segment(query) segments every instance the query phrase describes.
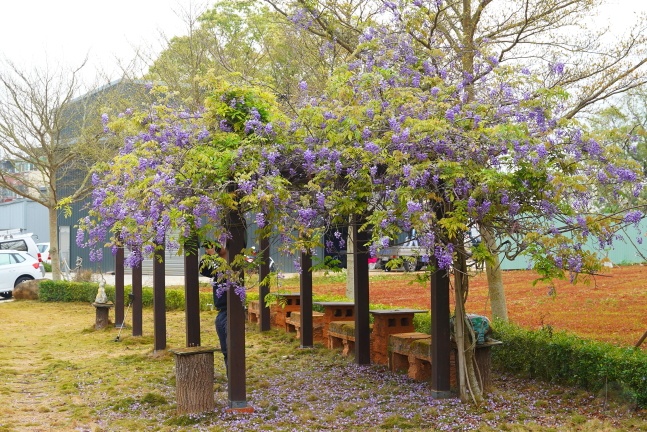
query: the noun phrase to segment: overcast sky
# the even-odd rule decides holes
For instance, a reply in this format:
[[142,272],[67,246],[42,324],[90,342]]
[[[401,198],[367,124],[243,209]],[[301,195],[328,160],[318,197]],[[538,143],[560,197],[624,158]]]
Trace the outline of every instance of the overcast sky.
[[186,25],[183,19],[184,13],[197,5],[204,5],[206,1],[192,0],[119,0],[103,1],[81,0],[4,0],[0,7],[0,56],[24,66],[39,65],[58,63],[71,67],[78,66],[87,55],[89,62],[84,69],[87,76],[93,76],[97,69],[112,71],[117,79],[116,57],[127,62],[134,58],[135,47],[159,52],[164,38],[186,34]]
[[[162,46],[163,35],[169,37],[186,34],[186,26],[182,16],[189,10],[202,9],[215,2],[207,0],[122,0],[100,1],[86,0],[3,0],[0,7],[0,56],[24,66],[43,64],[46,58],[50,64],[61,63],[70,67],[78,66],[87,55],[90,59],[84,74],[94,77],[97,69],[110,71],[114,78],[119,77],[115,57],[127,62],[134,57],[134,48],[139,47],[158,53]],[[634,18],[633,12],[638,10],[647,11],[647,0],[607,0],[608,6],[602,11],[614,23],[616,29],[620,31]]]

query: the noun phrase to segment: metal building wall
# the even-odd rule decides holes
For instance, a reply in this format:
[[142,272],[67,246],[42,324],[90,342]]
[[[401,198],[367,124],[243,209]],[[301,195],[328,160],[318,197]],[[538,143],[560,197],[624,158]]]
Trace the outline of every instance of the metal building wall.
[[48,223],[48,212],[47,208],[40,204],[24,198],[20,198],[9,202],[0,203],[0,229],[15,229],[19,228],[27,230],[26,232],[34,234],[34,238],[37,243],[44,242],[49,242],[50,237]]

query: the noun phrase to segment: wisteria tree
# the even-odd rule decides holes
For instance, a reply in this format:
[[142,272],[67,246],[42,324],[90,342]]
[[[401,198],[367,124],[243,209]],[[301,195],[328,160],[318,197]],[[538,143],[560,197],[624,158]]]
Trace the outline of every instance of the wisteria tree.
[[[312,33],[344,49],[350,58],[360,54],[359,33],[376,21],[390,27],[392,32],[409,34],[415,51],[422,57],[435,57],[441,47],[456,57],[452,69],[462,71],[465,77],[481,77],[492,71],[491,65],[515,65],[532,69],[541,88],[566,89],[572,96],[563,102],[563,117],[573,118],[604,100],[645,84],[647,61],[645,54],[645,20],[636,20],[635,25],[626,27],[621,35],[609,39],[609,28],[599,19],[595,24],[591,18],[598,16],[605,0],[530,0],[497,2],[474,0],[339,1],[335,0],[265,0],[303,31]],[[507,310],[499,258],[504,253],[511,258],[522,252],[505,240],[499,243],[494,232],[478,227],[490,252],[496,252],[486,266],[493,316],[507,320]]]
[[[366,218],[363,229],[371,229],[373,251],[383,247],[402,230],[416,229],[427,260],[434,258],[439,268],[453,271],[456,323],[454,337],[459,348],[460,394],[464,400],[470,395],[478,403],[483,398],[472,358],[475,340],[465,319],[464,303],[469,287],[466,271],[465,231],[475,224],[520,245],[543,278],[569,277],[574,281],[580,274],[598,271],[602,262],[584,244],[595,238],[601,248],[610,244],[618,227],[639,221],[643,213],[618,207],[618,214],[600,214],[605,198],[594,193],[597,187],[612,189],[616,204],[640,191],[635,163],[620,158],[613,147],[604,148],[584,134],[576,123],[563,117],[567,95],[561,89],[543,89],[538,78],[522,69],[498,67],[481,57],[479,67],[490,69],[488,74],[478,77],[465,76],[452,54],[440,51],[434,57],[420,57],[413,48],[411,39],[370,28],[363,36],[362,57],[334,75],[326,95],[307,98],[287,143],[265,146],[258,166],[261,180],[250,190],[262,198],[267,182],[280,187],[287,171],[302,178],[302,202],[294,202],[303,227],[325,209],[331,218],[363,213]],[[484,247],[473,252],[479,259],[492,260],[493,253]]]
[[[157,246],[166,245],[180,248],[186,240],[194,236],[214,238],[223,245],[230,234],[224,221],[228,211],[245,212],[240,203],[241,192],[238,187],[237,176],[244,178],[244,173],[232,171],[233,162],[238,156],[239,149],[247,140],[258,144],[276,137],[271,126],[266,129],[252,129],[249,123],[262,122],[268,123],[274,114],[273,98],[268,94],[248,89],[233,88],[213,77],[210,82],[212,90],[205,102],[205,108],[197,111],[188,111],[175,103],[164,88],[153,89],[160,98],[147,112],[133,112],[129,110],[112,120],[105,116],[106,132],[124,136],[124,144],[119,155],[109,162],[97,165],[92,179],[95,187],[89,216],[81,221],[76,243],[92,248],[91,259],[99,260],[103,245],[111,246],[114,252],[118,246],[126,246],[131,252],[126,261],[127,265],[137,266],[145,256],[151,256]],[[229,268],[223,275],[243,298],[244,288],[239,278],[240,272]],[[244,267],[245,260],[241,254],[233,260],[232,267],[240,269]]]

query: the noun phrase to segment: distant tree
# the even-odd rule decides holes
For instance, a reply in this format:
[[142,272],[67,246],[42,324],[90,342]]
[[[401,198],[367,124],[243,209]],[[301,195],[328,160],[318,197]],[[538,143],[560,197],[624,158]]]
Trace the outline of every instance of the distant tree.
[[81,93],[80,72],[85,64],[72,71],[49,68],[29,70],[23,70],[9,61],[0,76],[0,148],[3,158],[30,164],[37,174],[28,176],[0,170],[0,186],[42,205],[48,209],[48,220],[50,237],[53,278],[60,279],[61,269],[59,256],[57,223],[61,208],[85,197],[90,189],[90,169],[96,161],[111,158],[116,150],[114,142],[102,138],[101,112],[111,106],[118,105],[123,96],[99,89],[82,97],[77,97]]
[[644,176],[647,176],[647,87],[642,87],[615,99],[613,103],[608,104],[587,119],[591,129],[600,139],[621,146],[627,155],[641,165]]

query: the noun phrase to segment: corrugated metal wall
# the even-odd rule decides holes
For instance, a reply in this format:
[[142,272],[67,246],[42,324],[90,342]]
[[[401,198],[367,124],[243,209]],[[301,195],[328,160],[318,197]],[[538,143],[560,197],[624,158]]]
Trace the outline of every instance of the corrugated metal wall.
[[48,221],[48,211],[46,207],[33,201],[22,198],[8,202],[0,203],[0,230],[5,229],[13,229],[20,228],[24,229],[28,232],[34,234],[34,238],[37,243],[44,242],[49,242],[50,237]]

